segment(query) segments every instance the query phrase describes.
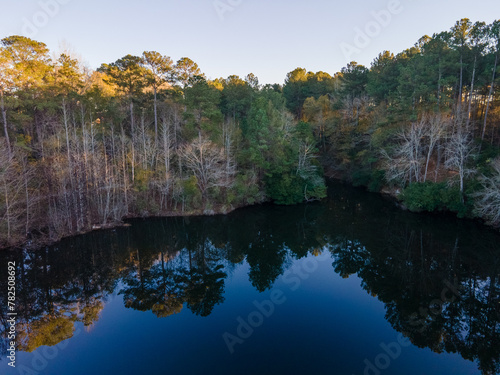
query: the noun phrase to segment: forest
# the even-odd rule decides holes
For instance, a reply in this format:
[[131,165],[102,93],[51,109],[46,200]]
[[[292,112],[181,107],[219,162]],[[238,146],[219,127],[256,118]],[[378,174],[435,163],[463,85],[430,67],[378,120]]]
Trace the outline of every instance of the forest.
[[284,84],[261,85],[252,72],[243,78],[233,75],[226,78],[208,79],[195,62],[185,56],[176,61],[155,51],[145,51],[141,56],[127,55],[114,62],[102,64],[97,70],[90,69],[68,50],[54,56],[44,43],[21,36],[9,36],[0,41],[0,106],[3,128],[0,146],[0,247],[52,242],[66,236],[120,223],[124,218],[137,217],[227,213],[239,207],[270,201],[283,206],[326,197],[325,176],[339,178],[372,191],[390,193],[412,211],[453,211],[460,217],[477,217],[491,225],[500,226],[500,99],[497,88],[500,41],[500,20],[489,24],[462,19],[446,31],[420,38],[415,45],[395,55],[385,50],[368,67],[352,62],[333,75],[298,68],[287,74]]

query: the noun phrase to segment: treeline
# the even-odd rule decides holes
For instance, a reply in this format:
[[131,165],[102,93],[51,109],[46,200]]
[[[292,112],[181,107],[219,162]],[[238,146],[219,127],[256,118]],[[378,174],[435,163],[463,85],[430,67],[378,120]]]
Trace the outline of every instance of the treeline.
[[480,216],[493,225],[500,225],[500,143],[498,73],[500,41],[500,20],[489,25],[482,22],[471,23],[468,19],[461,19],[449,31],[423,37],[412,47],[396,55],[384,50],[374,61],[369,69],[353,61],[333,77],[323,72],[313,73],[299,68],[288,74],[283,91],[289,110],[311,126],[329,173],[347,179],[356,185],[365,185],[375,192],[383,189],[399,196],[410,209],[418,211],[452,210],[462,216]]
[[141,56],[128,55],[110,64],[103,64],[96,72],[86,69],[66,52],[53,60],[45,44],[20,36],[13,36],[1,40],[0,59],[0,86],[3,136],[0,140],[0,217],[0,245],[5,246],[42,238],[51,240],[119,221],[128,216],[227,212],[236,207],[271,200],[280,204],[290,204],[324,197],[326,193],[322,170],[317,160],[314,137],[310,125],[296,122],[288,111],[279,85],[261,87],[253,73],[242,79],[236,76],[208,81],[193,60],[182,58],[175,63],[170,58],[148,50]]
[[119,221],[128,216],[227,212],[236,207],[270,200],[283,205],[325,197],[324,171],[375,191],[387,188],[413,210],[453,210],[461,216],[480,216],[493,225],[500,224],[500,146],[498,79],[500,20],[489,24],[462,19],[448,31],[421,38],[414,46],[396,55],[386,51],[377,56],[369,69],[353,61],[334,76],[324,72],[313,73],[300,68],[288,73],[284,85],[261,85],[253,74],[208,80],[190,58],[173,59],[150,50],[139,56],[128,55],[93,72],[68,53],[52,58],[45,44],[18,35],[2,39],[0,50],[0,105],[4,133],[0,140],[0,246],[6,246],[38,238],[55,239]]

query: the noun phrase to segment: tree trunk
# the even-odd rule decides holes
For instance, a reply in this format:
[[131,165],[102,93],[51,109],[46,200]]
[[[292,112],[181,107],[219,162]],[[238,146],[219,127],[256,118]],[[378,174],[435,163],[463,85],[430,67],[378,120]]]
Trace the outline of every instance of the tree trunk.
[[441,87],[442,72],[441,63],[441,59],[439,59],[439,68],[438,83],[437,96],[437,100],[438,112],[440,109],[441,89]]
[[123,182],[124,190],[125,210],[128,215],[128,207],[129,209],[128,200],[128,170],[126,162],[126,154],[125,150],[126,144],[126,138],[124,130],[122,125],[121,132],[121,142],[122,164]]
[[429,145],[428,151],[426,159],[426,163],[424,175],[423,182],[426,182],[427,179],[428,169],[429,164],[431,156],[433,149],[434,148]]
[[4,188],[4,197],[6,209],[6,213],[5,215],[7,222],[7,243],[11,242],[10,241],[11,234],[10,205],[8,193],[8,188],[7,183],[5,177],[3,178]]
[[472,101],[474,89],[474,85],[475,77],[476,70],[477,56],[475,56],[473,67],[473,71],[472,75],[471,86],[469,96],[468,111],[467,120],[467,124],[466,128],[467,130],[470,123]]
[[[69,193],[71,200],[70,204],[73,210],[68,209],[69,212],[71,212],[73,217],[76,221],[77,231],[80,231],[79,224],[79,220],[78,207],[76,193],[75,184],[73,175],[74,173],[76,177],[76,170],[71,160],[70,144],[69,139],[68,118],[66,105],[64,97],[62,103],[63,114],[63,118],[65,130],[67,153],[68,173],[71,189]],[[70,220],[70,223],[73,223],[73,220]],[[73,228],[71,225],[71,231]]]
[[484,117],[484,121],[482,133],[481,140],[484,141],[485,134],[487,123],[487,118],[490,104],[494,91],[494,85],[498,60],[498,51],[495,56],[495,60],[490,88],[489,94],[488,98]]
[[441,166],[441,158],[442,160],[441,152],[442,148],[441,143],[438,139],[437,146],[437,157],[435,170],[434,175],[434,182],[437,182],[438,173]]
[[144,114],[144,110],[142,111],[141,120],[141,134],[143,150],[142,154],[142,166],[146,171],[148,162],[147,157],[146,135],[145,122]]
[[463,78],[463,57],[461,53],[460,60],[460,77],[459,88],[458,107],[458,113],[462,112],[461,111],[462,96]]
[[4,133],[6,140],[8,149],[9,157],[13,156],[12,155],[12,152],[8,130],[7,115],[4,102],[4,93],[3,89],[0,89],[0,103],[3,121],[4,127]]
[[26,202],[26,211],[25,232],[25,238],[27,238],[29,233],[30,215],[30,204],[29,200],[28,181],[28,173],[26,169],[24,172],[25,198]]
[[155,132],[155,146],[157,145],[158,135],[158,127],[157,108],[157,92],[156,83],[153,88],[154,90],[154,114]]
[[130,104],[130,111],[131,131],[131,135],[132,143],[131,141],[132,153],[131,167],[132,171],[132,182],[136,181],[135,180],[135,134],[134,130],[135,128],[134,124],[133,107],[133,102],[131,99]]
[[71,171],[71,159],[70,150],[69,137],[68,122],[67,111],[64,97],[63,99],[62,105],[63,113],[63,120],[64,122],[66,139],[67,153],[68,166]]

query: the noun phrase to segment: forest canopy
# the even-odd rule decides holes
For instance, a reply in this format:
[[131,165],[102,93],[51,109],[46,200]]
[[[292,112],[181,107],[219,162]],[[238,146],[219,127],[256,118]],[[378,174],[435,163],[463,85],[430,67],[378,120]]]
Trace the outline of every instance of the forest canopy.
[[185,56],[176,61],[155,51],[146,51],[140,56],[128,55],[92,70],[67,51],[53,57],[45,44],[22,36],[8,36],[0,42],[0,104],[2,128],[0,143],[0,246],[7,246],[41,238],[50,241],[99,226],[120,222],[124,217],[200,213],[208,214],[228,212],[237,207],[268,201],[286,205],[323,198],[326,193],[324,175],[338,177],[374,191],[391,191],[414,211],[452,210],[460,216],[477,216],[496,226],[500,224],[500,189],[498,63],[500,44],[500,20],[489,24],[462,19],[447,31],[420,38],[415,45],[397,54],[383,50],[367,68],[353,61],[333,75],[298,68],[287,74],[284,84],[261,85],[254,74],[209,80],[195,62]]

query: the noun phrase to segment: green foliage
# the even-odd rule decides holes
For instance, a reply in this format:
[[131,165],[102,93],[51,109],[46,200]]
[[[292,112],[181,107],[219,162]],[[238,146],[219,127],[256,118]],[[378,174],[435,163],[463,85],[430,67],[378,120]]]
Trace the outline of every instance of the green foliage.
[[223,82],[223,86],[220,109],[224,115],[237,121],[245,121],[252,102],[252,98],[254,94],[254,90],[248,83],[236,76],[230,76]]
[[200,191],[198,187],[198,181],[194,175],[182,181],[182,196],[188,208],[200,208],[202,201],[202,196]]
[[321,96],[330,93],[334,91],[335,83],[335,78],[332,77],[327,73],[321,71],[316,73],[308,72],[302,68],[298,68],[287,74],[287,75],[283,89],[283,95],[286,100],[287,108],[299,118],[302,118],[302,110],[305,100],[310,97],[317,99]]
[[405,206],[412,211],[418,212],[425,211],[432,212],[448,210],[457,213],[457,216],[464,217],[470,213],[470,209],[469,205],[462,202],[461,195],[458,187],[450,187],[445,183],[424,182],[426,183],[415,183],[410,185],[402,192],[401,197]]
[[266,193],[276,204],[287,205],[299,203],[304,200],[304,193],[302,189],[303,185],[303,182],[301,178],[295,175],[288,173],[274,173],[265,178],[266,184]]
[[388,51],[384,51],[373,61],[372,66],[368,74],[367,89],[368,94],[372,97],[379,103],[383,101],[388,103],[392,98],[397,87],[398,83],[398,69],[394,55]]
[[369,183],[368,184],[368,190],[371,192],[379,192],[382,188],[386,181],[385,180],[385,171],[381,170],[374,170],[371,175],[371,178]]
[[[92,225],[144,213],[166,213],[183,208],[195,210],[203,205],[207,212],[270,200],[280,204],[291,204],[324,197],[326,193],[322,170],[378,192],[388,178],[392,185],[434,179],[441,183],[410,184],[402,196],[410,209],[431,211],[452,210],[460,216],[470,215],[474,197],[484,203],[478,213],[486,219],[496,212],[496,200],[488,195],[496,191],[496,172],[492,163],[500,152],[498,76],[500,45],[500,20],[488,25],[463,18],[448,31],[420,38],[415,45],[397,54],[383,51],[368,68],[353,61],[335,75],[298,68],[287,74],[284,86],[277,84],[260,86],[253,73],[242,79],[235,75],[208,81],[194,61],[183,56],[175,65],[169,57],[146,51],[140,56],[127,55],[90,73],[78,61],[65,54],[52,58],[46,45],[22,36],[13,36],[0,40],[0,101],[3,129],[0,141],[0,157],[5,165],[14,162],[5,174],[0,205],[0,243],[13,243],[32,232],[44,232],[52,239],[90,229]],[[481,135],[481,152],[473,165],[465,160],[474,148],[468,141]],[[461,193],[445,184],[458,176],[465,190]]]
[[259,203],[263,201],[264,195],[256,181],[256,177],[251,175],[243,174],[239,174],[236,178],[234,184],[232,188],[228,194],[228,203],[237,205],[244,204],[251,204]]
[[279,94],[271,90],[265,90],[252,104],[243,134],[244,140],[248,145],[241,153],[241,163],[247,167],[257,171],[258,175],[264,176],[265,192],[270,199],[278,204],[294,204],[310,199],[319,199],[324,197],[325,186],[321,171],[313,155],[317,151],[314,147],[315,140],[310,124],[303,122],[294,125],[293,121],[283,108],[283,101],[278,98]]
[[352,173],[351,177],[353,186],[362,186],[366,187],[371,192],[379,192],[382,188],[385,183],[385,171],[376,169],[371,170],[365,169],[357,169]]
[[154,215],[158,215],[160,212],[160,208],[155,200],[151,199],[149,195],[147,190],[143,191],[137,192],[134,197],[133,206],[133,212],[135,212],[143,217]]
[[135,173],[134,187],[137,191],[142,192],[146,192],[149,188],[149,183],[151,180],[153,175],[153,171],[137,167]]
[[155,90],[165,82],[173,82],[173,78],[174,72],[173,62],[169,56],[163,56],[159,53],[155,51],[144,51],[141,60],[141,65],[145,67],[149,70],[150,74],[147,76],[149,84],[153,86]]
[[107,82],[118,87],[124,94],[132,97],[138,95],[147,84],[149,75],[148,72],[141,64],[142,59],[139,56],[128,55],[110,64],[102,64],[98,70],[108,75]]
[[358,98],[365,94],[368,81],[368,70],[365,66],[357,64],[356,62],[350,62],[346,67],[341,69],[341,78],[342,86],[341,93],[346,97],[354,98]]
[[492,166],[493,161],[500,156],[500,148],[494,146],[489,143],[483,142],[481,145],[481,152],[478,158],[477,163],[477,168],[479,173],[488,176],[492,174],[494,170]]
[[220,100],[220,91],[208,84],[205,78],[201,76],[195,76],[189,80],[190,86],[185,89],[185,98],[184,103],[186,106],[186,111],[183,116],[186,120],[186,125],[184,129],[184,136],[187,140],[191,140],[197,136],[202,132],[209,134],[212,141],[216,142],[220,134],[220,124],[222,121],[222,114],[219,108]]
[[306,200],[316,200],[326,197],[326,186],[320,168],[312,172],[302,176],[295,170],[293,165],[283,165],[275,169],[268,174],[265,179],[266,193],[273,202],[282,205],[288,205],[300,203]]
[[175,80],[181,84],[183,88],[185,88],[192,84],[191,79],[196,76],[203,76],[197,64],[192,60],[186,57],[182,57],[184,58],[179,59],[176,64],[174,68],[174,76]]

